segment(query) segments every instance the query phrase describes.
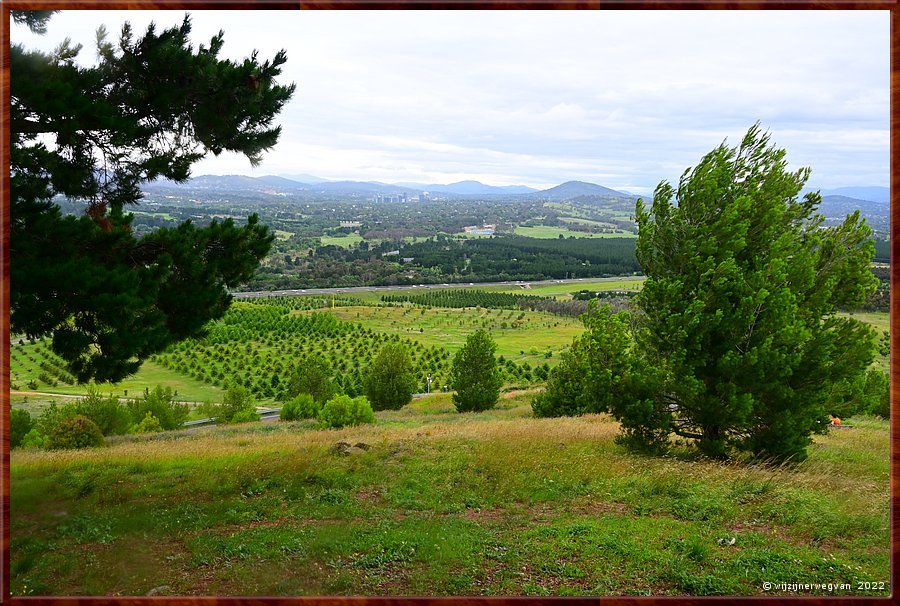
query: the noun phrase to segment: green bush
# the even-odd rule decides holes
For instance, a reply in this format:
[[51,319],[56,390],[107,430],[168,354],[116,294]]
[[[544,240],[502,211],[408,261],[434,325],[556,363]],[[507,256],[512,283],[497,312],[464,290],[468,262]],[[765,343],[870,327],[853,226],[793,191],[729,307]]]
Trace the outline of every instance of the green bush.
[[343,395],[331,399],[325,403],[318,416],[318,420],[323,429],[338,428],[375,422],[374,412],[368,400],[364,395],[354,398]]
[[128,403],[128,407],[133,419],[143,419],[149,411],[157,419],[164,430],[172,430],[180,428],[189,414],[189,406],[185,404],[179,404],[174,401],[174,395],[172,389],[168,387],[157,386],[153,391],[149,391],[144,397]]
[[89,389],[87,397],[81,400],[75,405],[78,413],[92,420],[100,429],[104,436],[126,434],[134,422],[131,412],[128,407],[119,401],[117,397],[111,396],[104,398],[95,389]]
[[63,419],[47,436],[46,449],[73,449],[100,446],[104,445],[104,439],[99,427],[92,421],[81,414],[70,418]]
[[29,412],[25,410],[15,409],[10,412],[10,428],[9,432],[10,448],[15,448],[21,445],[24,438],[34,427],[34,423]]
[[129,433],[139,434],[146,433],[154,433],[164,431],[159,421],[149,410],[142,421],[130,428]]
[[292,421],[317,417],[321,409],[321,407],[310,394],[300,394],[292,399],[284,403],[280,415],[280,419],[284,421]]
[[23,438],[20,444],[21,447],[26,448],[46,448],[46,435],[41,432],[37,427],[33,427]]
[[229,422],[234,424],[258,421],[261,419],[260,415],[254,410],[248,410],[244,409],[237,412],[232,416]]

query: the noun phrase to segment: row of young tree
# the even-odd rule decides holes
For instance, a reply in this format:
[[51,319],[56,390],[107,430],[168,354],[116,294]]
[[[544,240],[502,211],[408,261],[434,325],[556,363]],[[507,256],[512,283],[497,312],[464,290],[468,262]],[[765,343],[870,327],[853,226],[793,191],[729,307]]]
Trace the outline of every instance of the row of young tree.
[[[497,347],[487,331],[480,329],[469,336],[465,344],[453,357],[449,385],[453,391],[453,400],[458,412],[480,411],[493,407],[498,400],[503,381],[495,353]],[[407,348],[400,342],[392,342],[385,345],[364,372],[363,389],[365,399],[374,411],[399,409],[411,402],[418,383]],[[281,414],[282,420],[296,420],[308,418],[320,418],[324,406],[336,397],[341,395],[341,389],[328,362],[323,356],[314,354],[301,361],[292,374]]]
[[875,331],[857,319],[837,315],[838,309],[855,309],[877,286],[869,267],[874,253],[869,230],[857,211],[838,226],[824,228],[822,216],[814,213],[821,199],[815,192],[799,198],[810,169],[788,172],[784,150],[773,147],[757,123],[736,148],[720,145],[682,176],[677,189],[665,182],[657,186],[650,209],[639,200],[636,211],[639,230],[636,253],[647,278],[635,301],[635,311],[613,314],[603,306],[584,316],[585,330],[550,375],[546,391],[532,401],[537,417],[606,411],[621,423],[620,442],[636,450],[660,452],[668,448],[673,435],[693,443],[705,456],[722,458],[736,451],[771,460],[803,460],[813,435],[827,430],[832,413],[875,412],[887,415],[887,378],[882,372],[869,370],[875,354]]

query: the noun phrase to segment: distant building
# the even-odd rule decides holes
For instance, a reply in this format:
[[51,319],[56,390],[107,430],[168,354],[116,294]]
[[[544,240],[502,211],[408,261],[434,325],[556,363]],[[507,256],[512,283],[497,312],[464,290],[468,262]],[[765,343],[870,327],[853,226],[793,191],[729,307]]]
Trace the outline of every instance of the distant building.
[[378,203],[404,203],[408,201],[406,193],[401,193],[397,194],[374,194],[373,198],[373,202]]
[[465,226],[464,229],[465,233],[473,235],[494,235],[496,230],[496,224],[487,224],[480,226]]
[[339,226],[343,228],[357,228],[361,227],[362,223],[357,221],[339,221]]

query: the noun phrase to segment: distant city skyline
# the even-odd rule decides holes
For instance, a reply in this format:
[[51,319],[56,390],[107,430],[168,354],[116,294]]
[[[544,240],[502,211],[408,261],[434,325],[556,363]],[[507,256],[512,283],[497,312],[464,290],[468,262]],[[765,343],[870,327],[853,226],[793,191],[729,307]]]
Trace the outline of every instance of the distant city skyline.
[[[284,127],[280,141],[257,168],[233,153],[196,163],[192,174],[291,175],[305,173],[332,180],[439,183],[475,180],[493,186],[520,185],[543,189],[574,179],[646,196],[662,179],[676,183],[683,171],[724,140],[734,146],[756,120],[771,133],[773,143],[786,149],[791,169],[810,165],[812,188],[889,185],[889,11],[214,11],[194,10],[192,16],[194,46],[204,43],[221,28],[226,33],[222,56],[239,61],[256,49],[265,61],[283,47],[289,57],[280,81],[298,83],[297,93],[276,120]],[[95,60],[94,31],[104,23],[115,41],[124,20],[131,21],[139,35],[153,19],[160,28],[180,24],[185,11],[64,11],[51,18],[46,36],[36,36],[20,25],[11,26],[11,42],[50,51],[66,37],[84,45],[80,61]]]

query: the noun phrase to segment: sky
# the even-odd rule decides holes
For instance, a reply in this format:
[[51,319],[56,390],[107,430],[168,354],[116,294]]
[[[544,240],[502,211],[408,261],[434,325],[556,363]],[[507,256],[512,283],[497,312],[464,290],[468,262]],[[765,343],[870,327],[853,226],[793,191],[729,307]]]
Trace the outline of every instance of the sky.
[[[811,187],[824,188],[889,185],[889,11],[193,11],[192,39],[197,46],[222,29],[226,36],[221,56],[240,61],[256,48],[262,61],[284,48],[288,58],[278,82],[296,82],[297,91],[276,120],[284,127],[280,141],[256,169],[241,155],[226,153],[197,162],[192,174],[315,175],[322,178],[393,182],[449,183],[470,179],[493,185],[527,185],[541,189],[574,179],[648,195],[662,179],[676,184],[683,171],[725,140],[734,146],[757,120],[771,135],[773,144],[786,149],[790,168],[812,167]],[[86,64],[95,61],[95,28],[104,23],[113,41],[126,19],[139,34],[151,20],[162,27],[180,24],[185,11],[84,11],[65,11],[53,16],[43,37],[13,23],[11,42],[49,51],[66,37],[85,45],[79,59]]]

